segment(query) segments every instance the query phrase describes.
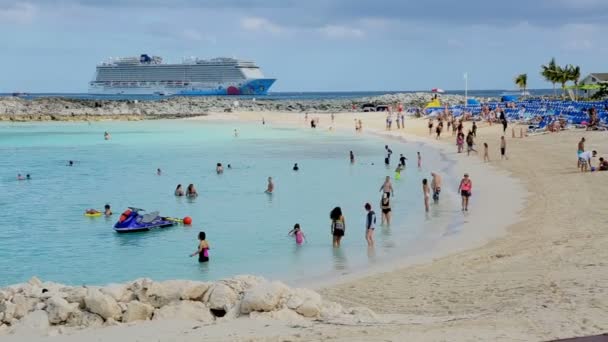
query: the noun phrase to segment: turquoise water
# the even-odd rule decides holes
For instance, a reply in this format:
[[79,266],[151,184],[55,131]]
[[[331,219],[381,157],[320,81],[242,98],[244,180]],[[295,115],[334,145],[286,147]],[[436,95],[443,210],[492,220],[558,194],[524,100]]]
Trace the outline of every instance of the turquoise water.
[[[297,279],[359,269],[411,249],[430,224],[422,209],[420,181],[427,171],[408,167],[401,180],[394,183],[396,198],[392,201],[394,217],[392,226],[376,229],[377,245],[373,253],[368,253],[364,237],[364,202],[372,202],[378,214],[379,189],[384,177],[394,173],[383,165],[385,141],[371,137],[364,138],[323,131],[277,128],[262,125],[184,121],[148,121],[116,123],[48,123],[0,125],[0,222],[0,285],[22,282],[35,275],[43,279],[70,284],[103,284],[145,277],[161,280],[175,278],[209,280],[245,273],[285,279]],[[126,206],[134,206],[176,217],[192,216],[192,227],[182,226],[134,234],[116,234],[111,227]],[[347,222],[347,234],[339,251],[332,249],[328,214],[334,206],[342,206]],[[188,256],[197,247],[197,233],[202,230],[206,232],[211,248],[211,262],[202,265]],[[173,192],[177,183],[196,185],[200,196],[194,200],[173,197]],[[393,142],[393,165],[401,152],[413,161],[420,145]],[[296,222],[301,224],[309,243],[299,247],[286,234]],[[101,208],[109,202],[115,214],[112,218],[83,216],[85,208]],[[263,193],[268,175],[274,178],[277,190],[271,197]],[[217,161],[234,166],[221,175],[214,173]],[[32,180],[16,181],[16,173],[31,174]],[[349,149],[355,152],[358,162],[352,166],[348,160]],[[112,140],[104,142],[102,133],[107,130],[112,133]],[[291,171],[295,161],[300,165],[300,172]],[[67,160],[76,160],[74,167],[67,167]],[[236,127],[240,132],[236,139],[232,133]],[[156,168],[164,170],[161,176],[156,175]]]

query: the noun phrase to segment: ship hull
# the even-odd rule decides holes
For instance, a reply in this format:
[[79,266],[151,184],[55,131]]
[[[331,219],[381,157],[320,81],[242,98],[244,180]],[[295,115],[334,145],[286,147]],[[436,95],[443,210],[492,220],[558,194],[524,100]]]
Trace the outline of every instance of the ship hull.
[[189,86],[136,86],[122,87],[98,85],[91,85],[88,92],[93,95],[162,95],[169,96],[173,95],[182,96],[215,96],[238,95],[266,95],[276,79],[264,78],[262,79],[254,79],[246,80],[242,83],[235,83],[221,84],[216,87],[209,87],[193,85]]

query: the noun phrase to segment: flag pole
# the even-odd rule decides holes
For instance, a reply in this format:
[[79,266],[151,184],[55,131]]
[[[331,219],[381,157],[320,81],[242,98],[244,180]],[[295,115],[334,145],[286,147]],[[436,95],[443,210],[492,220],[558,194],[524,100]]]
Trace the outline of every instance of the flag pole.
[[465,108],[467,108],[468,104],[468,73],[466,72],[464,73],[465,87]]

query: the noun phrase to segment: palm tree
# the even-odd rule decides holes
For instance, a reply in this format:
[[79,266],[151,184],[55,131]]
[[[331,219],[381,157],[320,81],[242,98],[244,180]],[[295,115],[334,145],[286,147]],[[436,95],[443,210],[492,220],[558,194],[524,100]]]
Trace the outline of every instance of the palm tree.
[[521,92],[525,94],[525,93],[527,86],[527,74],[524,73],[517,76],[516,77],[514,81],[517,86],[523,91]]
[[579,99],[578,98],[578,86],[581,75],[580,68],[580,66],[576,66],[570,65],[568,66],[570,77],[570,81],[574,81],[573,82],[575,86],[575,100]]
[[562,97],[565,98],[566,92],[566,86],[567,82],[571,80],[571,74],[570,69],[568,66],[562,67],[557,65],[554,73],[555,77],[554,79],[556,82],[561,84],[562,92]]
[[556,85],[559,81],[557,75],[558,67],[554,58],[553,57],[547,65],[542,65],[541,67],[542,69],[541,74],[545,79],[547,81],[553,84],[554,97],[556,94]]

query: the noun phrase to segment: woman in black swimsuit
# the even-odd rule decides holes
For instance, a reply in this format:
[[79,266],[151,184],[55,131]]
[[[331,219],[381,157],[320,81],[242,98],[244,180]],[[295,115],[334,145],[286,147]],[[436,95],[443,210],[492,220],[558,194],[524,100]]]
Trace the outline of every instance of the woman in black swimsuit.
[[383,194],[380,205],[382,212],[382,225],[386,224],[390,226],[391,216],[391,208],[389,195],[388,197],[387,194]]

